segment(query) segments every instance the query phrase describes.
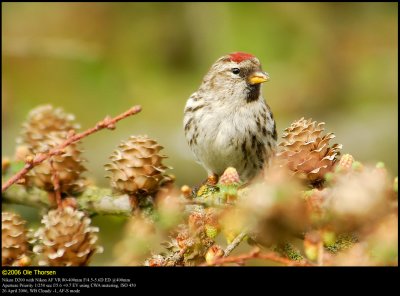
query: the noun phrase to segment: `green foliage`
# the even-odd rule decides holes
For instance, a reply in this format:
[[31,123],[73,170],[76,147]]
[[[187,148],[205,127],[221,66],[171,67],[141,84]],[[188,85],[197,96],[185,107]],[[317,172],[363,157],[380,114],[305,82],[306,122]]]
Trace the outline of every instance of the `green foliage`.
[[326,247],[327,250],[333,253],[337,253],[344,250],[348,249],[358,242],[358,241],[357,237],[353,234],[340,234],[337,239],[335,243],[327,246]]
[[301,254],[299,250],[295,248],[292,244],[288,243],[284,243],[286,244],[279,245],[279,246],[275,248],[275,251],[280,253],[284,255],[291,260],[296,261],[300,261],[304,260],[304,258]]

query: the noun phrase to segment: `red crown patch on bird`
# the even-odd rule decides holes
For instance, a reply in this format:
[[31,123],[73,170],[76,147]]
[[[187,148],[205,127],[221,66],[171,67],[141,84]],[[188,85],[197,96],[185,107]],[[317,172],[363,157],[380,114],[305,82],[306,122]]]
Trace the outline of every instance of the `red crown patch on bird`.
[[230,60],[234,62],[239,63],[245,60],[247,60],[253,58],[254,58],[254,56],[250,54],[242,52],[237,52],[229,54]]

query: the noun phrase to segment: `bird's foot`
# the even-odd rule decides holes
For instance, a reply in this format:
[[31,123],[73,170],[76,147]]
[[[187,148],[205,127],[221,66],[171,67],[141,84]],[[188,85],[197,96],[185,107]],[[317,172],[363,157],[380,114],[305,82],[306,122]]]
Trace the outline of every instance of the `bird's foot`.
[[199,184],[192,187],[191,194],[192,197],[194,197],[198,196],[201,191],[202,188],[213,187],[211,188],[216,188],[216,186],[218,182],[218,175],[214,174],[210,175],[209,175],[206,180],[205,180]]
[[214,186],[218,183],[218,175],[216,174],[212,174],[208,176],[206,183],[207,185]]

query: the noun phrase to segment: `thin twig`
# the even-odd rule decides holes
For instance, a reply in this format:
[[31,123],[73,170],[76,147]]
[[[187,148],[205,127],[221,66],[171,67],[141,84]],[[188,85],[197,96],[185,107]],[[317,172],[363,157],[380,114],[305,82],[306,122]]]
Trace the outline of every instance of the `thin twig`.
[[50,159],[50,163],[52,176],[52,180],[54,189],[55,197],[57,203],[57,207],[60,208],[62,203],[61,192],[59,177],[57,170],[54,167],[53,159],[51,157]]
[[324,264],[323,260],[324,258],[324,248],[322,238],[318,243],[318,255],[317,260],[318,266],[323,266]]
[[243,231],[226,247],[226,248],[224,252],[224,257],[228,257],[233,250],[239,245],[246,235],[246,233],[247,232]]
[[274,252],[261,253],[259,248],[254,248],[251,252],[244,254],[236,256],[217,258],[211,263],[205,263],[200,266],[220,265],[228,263],[236,263],[241,264],[245,261],[251,259],[261,259],[268,260],[276,262],[281,263],[288,266],[312,266],[314,265],[306,261],[293,261],[282,257],[278,254]]
[[73,134],[61,144],[50,150],[45,153],[40,153],[36,155],[32,158],[27,159],[24,168],[22,169],[8,180],[2,187],[2,192],[8,189],[11,185],[15,183],[26,175],[30,170],[50,157],[64,153],[64,149],[71,144],[79,141],[83,138],[88,136],[96,132],[105,128],[111,129],[115,129],[115,123],[129,116],[137,114],[141,111],[141,106],[138,105],[133,107],[127,111],[121,114],[114,118],[111,118],[108,116],[104,119],[96,124],[96,126],[89,129],[81,133],[77,134]]
[[196,205],[206,207],[211,206],[215,208],[221,208],[225,209],[229,207],[232,207],[232,205],[228,204],[222,204],[207,202],[196,200],[185,200],[181,202],[183,203],[181,204],[188,205]]

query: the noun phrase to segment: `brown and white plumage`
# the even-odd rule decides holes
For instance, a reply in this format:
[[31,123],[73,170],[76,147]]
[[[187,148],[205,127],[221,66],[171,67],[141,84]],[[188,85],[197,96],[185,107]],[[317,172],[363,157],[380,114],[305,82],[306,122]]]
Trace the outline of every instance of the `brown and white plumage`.
[[270,157],[275,149],[277,136],[275,123],[272,114],[261,93],[261,83],[269,80],[268,74],[262,71],[260,62],[257,58],[249,54],[239,52],[223,56],[215,62],[204,78],[198,90],[189,97],[184,110],[184,128],[186,138],[192,151],[209,175],[221,175],[227,167],[235,167],[243,181],[247,181],[256,176]]

